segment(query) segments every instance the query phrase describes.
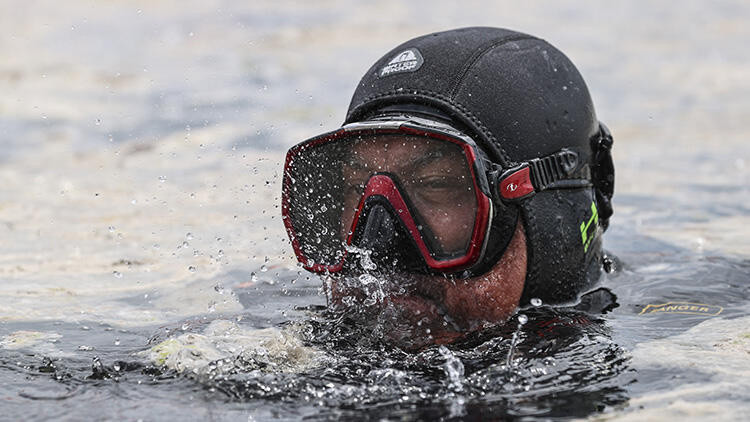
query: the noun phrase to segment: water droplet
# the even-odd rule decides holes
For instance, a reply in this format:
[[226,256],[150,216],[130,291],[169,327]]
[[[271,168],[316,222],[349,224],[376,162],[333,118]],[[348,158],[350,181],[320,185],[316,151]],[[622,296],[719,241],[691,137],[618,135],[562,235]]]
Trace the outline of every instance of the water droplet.
[[80,345],[78,348],[79,351],[91,351],[95,349],[91,346],[84,345]]
[[117,346],[121,345],[120,344],[120,340],[119,338],[115,338],[114,344]]
[[164,176],[160,176],[159,175],[158,180],[162,183],[166,182],[167,178]]
[[121,273],[118,271],[113,271],[113,276],[117,278],[121,278],[123,277],[122,273]]
[[113,226],[109,226],[108,229],[109,232],[112,233],[117,229]]
[[190,324],[186,322],[182,324],[181,329],[184,331],[188,330],[190,328]]
[[264,264],[260,267],[260,271],[263,272],[267,272],[268,270],[267,266]]
[[252,272],[251,275],[251,280],[252,282],[256,282],[258,281],[258,277],[256,273],[254,272]]
[[530,301],[531,305],[535,307],[538,307],[542,305],[542,300],[538,298],[531,298]]
[[188,269],[191,273],[195,273],[197,269],[196,268],[195,266],[189,266]]
[[527,316],[523,314],[519,314],[517,318],[518,318],[518,323],[522,325],[527,323],[528,322],[528,318]]
[[211,313],[215,312],[216,302],[214,301],[210,301],[208,304],[208,312]]
[[121,368],[119,364],[119,362],[118,364],[117,362],[113,364],[113,367],[114,371],[119,372],[120,372]]
[[224,288],[222,284],[221,283],[217,283],[214,287],[214,290],[220,294],[223,294],[224,292]]
[[192,240],[193,238],[193,237],[192,233],[188,232],[185,236],[187,240]]

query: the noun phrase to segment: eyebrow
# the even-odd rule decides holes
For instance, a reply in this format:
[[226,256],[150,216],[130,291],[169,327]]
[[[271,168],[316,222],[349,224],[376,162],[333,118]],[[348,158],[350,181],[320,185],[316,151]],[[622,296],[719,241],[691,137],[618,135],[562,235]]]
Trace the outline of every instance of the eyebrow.
[[[442,159],[447,158],[446,152],[447,148],[441,148],[422,155],[422,156],[408,163],[404,168],[412,171]],[[368,168],[363,162],[356,159],[356,154],[349,154],[346,160],[345,159],[343,164],[354,168],[358,170],[365,170]]]
[[416,168],[427,165],[431,164],[442,159],[449,158],[448,155],[450,154],[446,154],[446,148],[444,148],[436,151],[432,151],[413,161],[409,165],[409,167]]

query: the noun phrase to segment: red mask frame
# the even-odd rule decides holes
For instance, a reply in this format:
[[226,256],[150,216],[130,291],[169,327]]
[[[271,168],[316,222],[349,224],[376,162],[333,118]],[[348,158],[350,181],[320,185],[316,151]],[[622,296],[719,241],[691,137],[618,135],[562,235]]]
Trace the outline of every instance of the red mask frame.
[[476,199],[476,211],[470,240],[464,254],[446,259],[437,258],[418,229],[418,225],[406,200],[392,179],[386,175],[375,174],[368,180],[353,219],[351,229],[345,241],[345,245],[351,245],[353,235],[360,221],[365,202],[372,196],[378,196],[388,201],[398,213],[398,218],[413,240],[428,267],[432,271],[442,273],[454,273],[471,267],[482,259],[493,217],[493,201],[482,152],[471,138],[445,124],[425,119],[408,118],[410,120],[388,120],[364,122],[347,125],[335,131],[319,135],[290,148],[286,157],[282,190],[282,215],[285,226],[298,260],[308,270],[319,273],[334,273],[342,270],[348,254],[343,243],[340,256],[336,264],[313,262],[304,253],[290,210],[292,203],[291,196],[294,192],[293,162],[297,159],[304,158],[305,151],[328,143],[362,135],[399,134],[425,137],[453,143],[459,146],[467,160]]

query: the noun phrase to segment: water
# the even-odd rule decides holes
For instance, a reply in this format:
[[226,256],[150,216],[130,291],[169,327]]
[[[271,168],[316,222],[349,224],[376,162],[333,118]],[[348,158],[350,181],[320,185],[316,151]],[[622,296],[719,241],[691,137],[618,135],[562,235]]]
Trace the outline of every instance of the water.
[[[606,419],[740,419],[750,411],[749,312],[750,253],[747,128],[750,88],[747,17],[750,10],[743,2],[683,3],[634,2],[612,6],[536,3],[377,2],[357,5],[334,1],[307,4],[211,2],[78,3],[4,3],[0,21],[0,182],[0,402],[6,419],[168,419],[234,420],[368,418],[413,419],[602,417]],[[283,151],[295,141],[340,124],[348,98],[361,73],[386,50],[412,36],[450,27],[477,24],[508,26],[546,37],[574,59],[590,86],[600,118],[614,131],[617,174],[615,213],[605,240],[614,269],[602,283],[617,299],[600,290],[576,308],[531,307],[506,325],[475,333],[451,345],[407,353],[389,345],[386,329],[365,315],[327,311],[320,280],[297,269],[279,219],[279,180]]]

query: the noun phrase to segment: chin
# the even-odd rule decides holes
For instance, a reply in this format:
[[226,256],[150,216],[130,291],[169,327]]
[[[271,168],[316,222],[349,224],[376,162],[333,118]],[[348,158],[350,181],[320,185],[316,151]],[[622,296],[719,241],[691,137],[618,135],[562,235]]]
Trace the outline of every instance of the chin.
[[463,280],[442,276],[410,274],[381,275],[375,276],[368,274],[363,281],[360,275],[339,278],[331,281],[330,302],[334,309],[345,312],[354,312],[361,315],[370,323],[379,324],[385,340],[405,350],[418,350],[431,345],[451,343],[468,333],[488,326],[506,321],[516,309],[517,301],[509,306],[503,306],[504,302],[497,297],[498,293],[491,285],[487,276]]

